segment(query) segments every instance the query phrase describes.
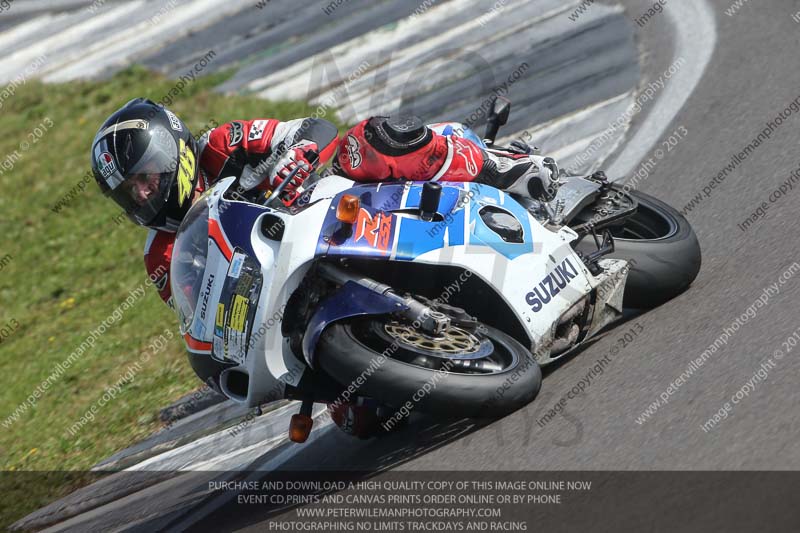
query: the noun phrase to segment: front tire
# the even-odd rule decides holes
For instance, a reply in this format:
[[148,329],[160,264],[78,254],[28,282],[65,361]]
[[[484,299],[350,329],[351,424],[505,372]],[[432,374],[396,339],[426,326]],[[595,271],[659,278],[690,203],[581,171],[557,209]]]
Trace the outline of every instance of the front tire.
[[[387,321],[373,317],[349,322],[335,323],[325,330],[318,344],[318,361],[323,370],[347,388],[351,383],[358,385],[357,394],[374,398],[395,408],[399,408],[411,401],[413,410],[441,416],[454,417],[494,418],[504,416],[533,401],[541,386],[541,370],[527,349],[513,338],[499,330],[486,326],[480,328],[482,350],[492,350],[484,359],[494,365],[494,372],[470,372],[462,366],[464,354],[435,355],[421,347],[416,351],[407,344],[387,341],[386,337],[375,333],[377,328],[387,328]],[[447,360],[451,366],[441,366]]]

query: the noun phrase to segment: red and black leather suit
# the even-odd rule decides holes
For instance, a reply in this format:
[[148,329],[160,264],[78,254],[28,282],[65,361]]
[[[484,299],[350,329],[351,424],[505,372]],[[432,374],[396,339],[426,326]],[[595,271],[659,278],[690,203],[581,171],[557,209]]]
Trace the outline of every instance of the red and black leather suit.
[[411,116],[375,117],[361,122],[348,131],[341,141],[337,161],[342,173],[355,180],[368,182],[395,179],[418,181],[459,181],[483,183],[530,197],[550,200],[554,194],[557,167],[552,159],[530,155],[528,150],[517,153],[505,150],[485,149],[468,139],[457,130],[450,135],[444,135],[424,125],[419,118]]

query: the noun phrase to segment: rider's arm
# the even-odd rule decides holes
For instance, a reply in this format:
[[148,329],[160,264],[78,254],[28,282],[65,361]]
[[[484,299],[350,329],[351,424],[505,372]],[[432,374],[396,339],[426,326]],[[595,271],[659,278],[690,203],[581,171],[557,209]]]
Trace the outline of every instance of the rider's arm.
[[[324,119],[308,118],[283,122],[272,119],[239,120],[230,122],[213,129],[200,139],[200,163],[212,184],[219,179],[230,176],[240,177],[244,172],[249,175],[266,176],[272,172],[273,168],[286,153],[296,148],[304,153],[311,152],[319,157],[318,165],[322,165],[332,157],[338,144],[338,132],[336,126]],[[258,186],[266,190],[270,188],[271,183],[263,183]]]

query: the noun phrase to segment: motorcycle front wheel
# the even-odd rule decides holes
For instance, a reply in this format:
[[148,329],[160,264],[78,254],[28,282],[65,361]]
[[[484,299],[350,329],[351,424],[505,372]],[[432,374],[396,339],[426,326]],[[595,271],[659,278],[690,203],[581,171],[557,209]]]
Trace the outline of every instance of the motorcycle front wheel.
[[497,418],[519,409],[533,400],[541,387],[541,370],[528,350],[516,340],[499,330],[480,323],[476,329],[452,325],[440,335],[430,335],[404,322],[385,317],[367,317],[331,325],[321,336],[317,351],[319,364],[328,374],[346,388],[353,384],[357,390],[357,395],[374,398],[392,407],[451,417]]

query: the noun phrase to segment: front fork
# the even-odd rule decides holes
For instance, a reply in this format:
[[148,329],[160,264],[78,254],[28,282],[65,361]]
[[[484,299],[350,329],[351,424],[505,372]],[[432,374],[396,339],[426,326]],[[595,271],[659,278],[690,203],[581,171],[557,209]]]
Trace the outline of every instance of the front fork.
[[[335,283],[339,288],[317,307],[316,311],[311,317],[302,339],[303,354],[309,366],[314,368],[314,353],[317,341],[326,327],[336,321],[357,316],[376,314],[395,313],[407,319],[424,331],[436,336],[447,330],[451,323],[451,317],[410,296],[400,296],[389,286],[367,277],[352,274],[346,270],[329,263],[319,263],[318,270],[319,276]],[[302,401],[301,412],[292,416],[290,427],[290,439],[294,442],[301,443],[307,440],[313,425],[311,415],[314,402],[320,399],[315,395],[320,385],[331,385],[317,373],[311,373],[309,377],[312,381],[303,387],[293,388],[287,392],[287,397]],[[323,382],[317,383],[317,378]]]
[[395,293],[393,288],[366,277],[354,275],[330,263],[321,263],[318,268],[321,275],[341,286],[348,282],[352,282],[392,300],[398,304],[398,314],[418,325],[423,330],[434,335],[438,335],[445,331],[450,325],[450,318],[443,313],[439,312],[409,296],[404,297]]

